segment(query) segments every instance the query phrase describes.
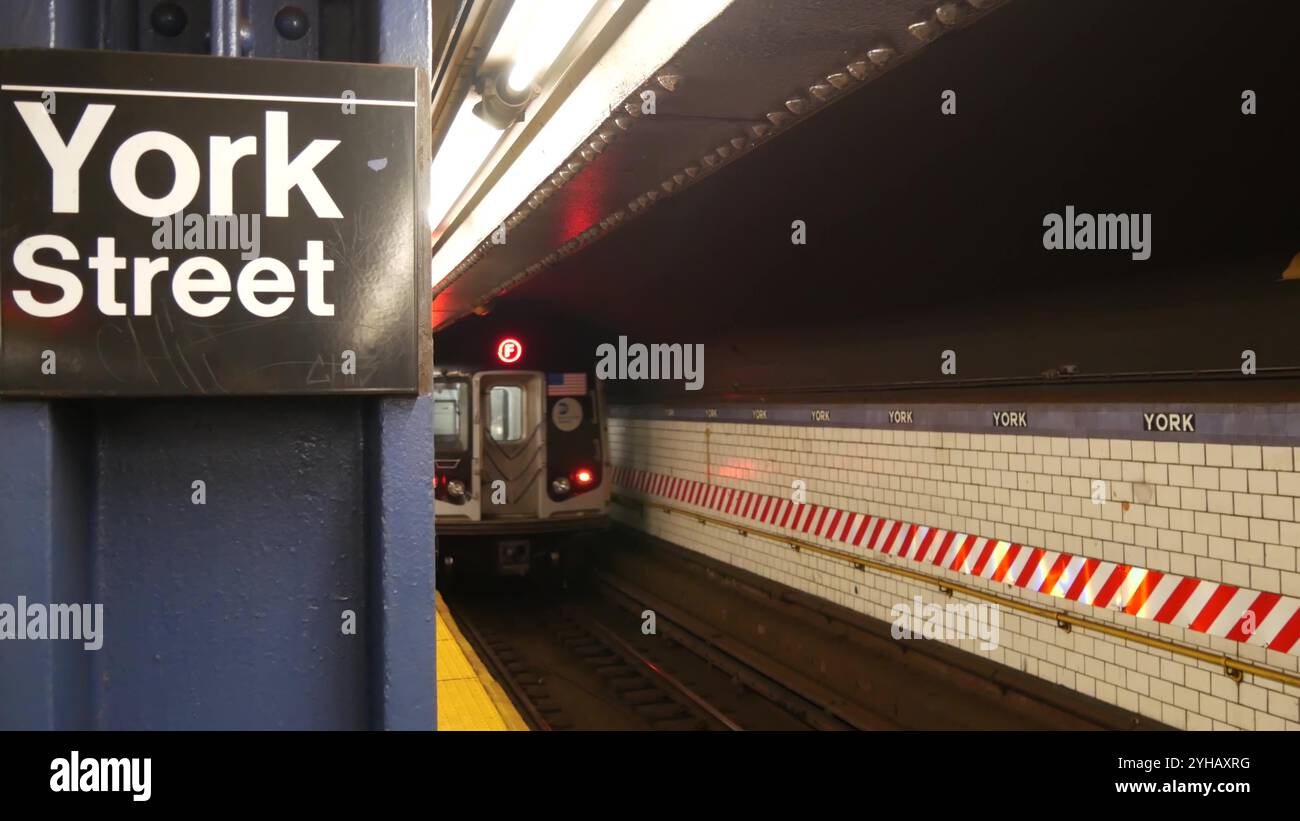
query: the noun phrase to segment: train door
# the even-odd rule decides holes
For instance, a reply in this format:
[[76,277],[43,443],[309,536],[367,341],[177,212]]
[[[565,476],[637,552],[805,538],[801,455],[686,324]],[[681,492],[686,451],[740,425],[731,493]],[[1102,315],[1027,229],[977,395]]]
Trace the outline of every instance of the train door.
[[533,520],[538,518],[544,489],[545,447],[545,391],[542,375],[535,372],[480,372],[475,377],[479,425],[477,438],[481,444],[479,493],[483,520]]

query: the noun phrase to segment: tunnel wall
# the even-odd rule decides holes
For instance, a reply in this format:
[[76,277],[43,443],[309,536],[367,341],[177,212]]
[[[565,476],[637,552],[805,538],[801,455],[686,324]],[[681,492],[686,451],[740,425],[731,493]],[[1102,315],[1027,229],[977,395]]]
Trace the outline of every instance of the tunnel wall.
[[[1289,673],[1300,670],[1300,575],[1297,571],[1300,448],[1284,445],[883,429],[666,419],[663,408],[615,408],[610,428],[611,454],[620,497],[663,504],[899,566],[933,579],[935,584],[865,568],[651,506],[615,505],[616,518],[653,535],[889,622],[892,608],[920,596],[927,604],[951,601],[936,586],[948,581]],[[986,652],[977,638],[949,642],[975,653],[1181,729],[1300,729],[1300,689],[1248,673],[1238,683],[1221,666],[1088,629],[1063,630],[1053,619],[1001,607],[999,646]],[[1255,611],[1257,628],[1247,637],[1237,614]],[[790,501],[795,480],[806,482],[805,507]],[[1093,479],[1107,481],[1105,501],[1093,504]],[[956,591],[956,601],[976,601]]]

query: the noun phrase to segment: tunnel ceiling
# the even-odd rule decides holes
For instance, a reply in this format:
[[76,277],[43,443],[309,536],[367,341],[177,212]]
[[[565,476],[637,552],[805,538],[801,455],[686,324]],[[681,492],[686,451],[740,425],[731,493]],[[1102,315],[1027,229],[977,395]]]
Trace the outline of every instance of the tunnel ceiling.
[[[994,13],[1003,0],[921,4],[899,0],[738,0],[700,30],[683,49],[622,101],[613,101],[609,119],[556,168],[556,173],[508,221],[508,242],[496,245],[488,238],[434,289],[434,329],[444,327],[475,308],[489,303],[599,239],[606,232],[687,191],[764,144],[779,141],[798,124],[925,51],[926,47]],[[653,93],[653,111],[647,113],[645,93]]]
[[[914,58],[845,94],[779,135],[567,256],[494,301],[488,317],[473,317],[437,336],[442,351],[475,351],[502,329],[546,329],[549,347],[590,359],[594,344],[622,334],[644,341],[682,342],[836,336],[875,354],[899,340],[898,330],[944,323],[1003,325],[1051,324],[1058,308],[1088,326],[1115,312],[1164,311],[1159,323],[1204,338],[1253,322],[1244,311],[1223,315],[1243,294],[1258,292],[1275,309],[1300,310],[1295,284],[1276,281],[1300,246],[1294,137],[1299,18],[1295,5],[1051,0],[1014,0],[929,44]],[[773,79],[743,86],[752,97],[714,113],[725,117],[795,92],[796,56],[811,54],[825,66],[875,40],[881,24],[847,9],[870,5],[891,32],[917,16],[915,3],[839,4],[835,14],[814,11],[828,4],[756,4],[789,23],[771,38],[736,30],[707,44],[731,77],[761,73]],[[603,194],[622,177],[647,168],[660,178],[683,159],[667,150],[645,151],[630,139],[579,174],[551,204],[556,217],[537,221],[556,242],[568,236],[558,220],[573,214],[572,230],[619,204]],[[1069,206],[1091,213],[1152,213],[1152,256],[1144,262],[1113,252],[1066,254],[1044,250],[1042,219]],[[685,144],[722,143],[735,122],[673,120],[670,113],[726,96],[729,83],[681,69],[684,79],[656,118],[640,118],[631,134],[666,131]],[[485,256],[479,265],[522,265],[512,244]],[[1261,115],[1241,115],[1242,89],[1256,92]],[[807,223],[807,245],[791,244],[793,220]],[[957,114],[940,113],[941,93],[955,90]],[[858,379],[897,377],[886,367]],[[831,382],[844,375],[831,370],[815,378]],[[747,379],[759,384],[771,374],[750,373]],[[1182,302],[1200,307],[1180,317]]]

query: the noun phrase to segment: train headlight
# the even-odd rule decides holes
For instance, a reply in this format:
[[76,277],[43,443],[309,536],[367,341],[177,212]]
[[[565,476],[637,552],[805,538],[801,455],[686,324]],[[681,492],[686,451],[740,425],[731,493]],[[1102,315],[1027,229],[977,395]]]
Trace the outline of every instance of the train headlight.
[[556,495],[565,495],[569,493],[571,489],[571,482],[565,477],[558,477],[552,481],[552,488]]
[[447,483],[447,491],[450,496],[457,498],[463,498],[466,490],[464,482],[460,480],[452,480]]

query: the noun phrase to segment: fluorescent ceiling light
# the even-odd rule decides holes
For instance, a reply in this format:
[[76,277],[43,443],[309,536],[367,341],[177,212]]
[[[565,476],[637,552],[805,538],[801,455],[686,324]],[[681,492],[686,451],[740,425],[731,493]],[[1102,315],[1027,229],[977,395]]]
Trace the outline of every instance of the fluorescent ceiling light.
[[[614,106],[638,88],[687,43],[696,32],[729,6],[732,0],[692,0],[688,2],[649,2],[636,16],[502,175],[439,247],[433,258],[432,279],[435,288],[485,237],[503,223],[523,201],[605,121]],[[555,3],[539,0],[549,14],[570,1]]]
[[506,25],[518,25],[521,36],[514,46],[512,64],[507,82],[510,90],[517,93],[529,89],[535,81],[553,62],[594,6],[596,0],[516,0],[510,12]]
[[429,225],[436,231],[442,227],[443,220],[504,133],[494,128],[474,114],[472,110],[481,97],[472,91],[459,108],[431,166],[431,193],[429,211]]

